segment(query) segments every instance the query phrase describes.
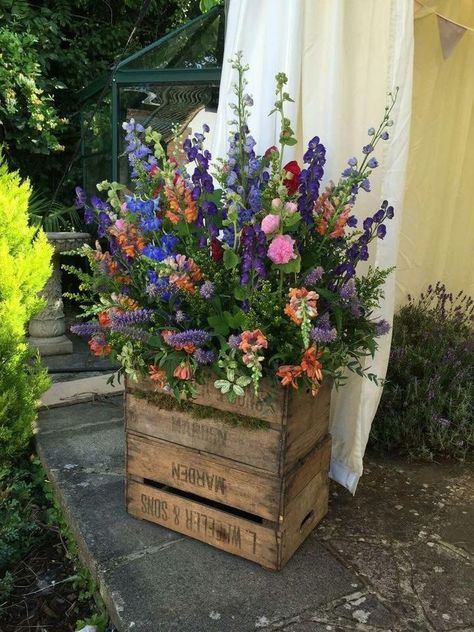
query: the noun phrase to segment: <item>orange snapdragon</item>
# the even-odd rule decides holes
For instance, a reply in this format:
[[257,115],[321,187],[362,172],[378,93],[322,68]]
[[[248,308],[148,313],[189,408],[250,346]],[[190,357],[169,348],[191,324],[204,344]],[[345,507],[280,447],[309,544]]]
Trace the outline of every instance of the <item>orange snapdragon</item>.
[[99,336],[95,336],[89,340],[88,344],[92,353],[98,357],[104,357],[109,355],[112,351],[112,347],[110,343],[106,343],[105,338],[101,335],[97,335]]
[[[331,199],[333,191],[333,187],[328,187],[318,198],[314,203],[315,223],[316,231],[321,235],[325,235],[336,213],[336,208]],[[345,227],[351,211],[351,205],[346,205],[342,211],[338,215],[329,235],[330,238],[335,239],[343,236],[345,231]]]
[[177,176],[174,185],[174,189],[170,186],[166,186],[164,191],[169,205],[169,209],[166,213],[166,217],[174,224],[177,224],[183,217],[187,223],[192,223],[197,219],[198,213],[197,204],[192,198],[192,193],[181,176]]
[[145,242],[142,236],[138,232],[136,226],[122,219],[118,219],[109,229],[109,233],[114,236],[118,246],[127,257],[135,257],[138,253],[142,251],[145,246]]
[[154,365],[149,365],[149,375],[151,380],[157,383],[160,388],[164,388],[167,383],[167,378],[165,370]]
[[299,388],[296,379],[306,374],[311,383],[312,391],[312,395],[315,396],[319,389],[323,378],[322,371],[322,365],[319,360],[321,353],[313,345],[305,351],[299,365],[284,365],[278,368],[276,375],[281,378],[281,382],[282,386],[291,386],[296,389]]
[[181,380],[190,380],[193,374],[191,367],[188,362],[181,362],[176,368],[173,373],[173,376]]
[[305,317],[305,313],[308,319],[312,319],[316,317],[318,313],[316,303],[319,297],[319,296],[316,292],[311,290],[309,291],[305,288],[290,288],[289,293],[290,302],[284,307],[284,312],[297,326],[301,325]]

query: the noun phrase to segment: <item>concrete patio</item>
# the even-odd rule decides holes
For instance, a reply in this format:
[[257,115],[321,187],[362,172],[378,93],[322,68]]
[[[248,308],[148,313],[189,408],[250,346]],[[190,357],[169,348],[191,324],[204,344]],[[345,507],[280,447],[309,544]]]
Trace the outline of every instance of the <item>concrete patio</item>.
[[377,631],[463,631],[474,630],[473,588],[474,520],[474,474],[468,466],[422,465],[366,458],[366,471],[355,498],[337,485],[332,486],[330,512],[281,573],[271,573],[258,566],[162,528],[129,517],[124,510],[123,475],[123,429],[122,396],[97,395],[75,405],[60,405],[40,411],[37,438],[37,448],[80,546],[82,557],[97,579],[112,620],[119,631],[248,632],[254,630],[292,632],[312,632],[352,630]]

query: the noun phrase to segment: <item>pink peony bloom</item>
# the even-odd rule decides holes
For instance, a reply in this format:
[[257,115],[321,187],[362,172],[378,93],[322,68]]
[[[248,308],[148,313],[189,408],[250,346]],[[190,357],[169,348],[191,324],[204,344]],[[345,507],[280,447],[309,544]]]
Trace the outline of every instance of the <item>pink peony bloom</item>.
[[267,253],[272,262],[276,264],[286,264],[292,259],[296,259],[296,255],[294,252],[294,247],[295,241],[288,235],[277,235],[270,244]]
[[297,204],[293,202],[287,202],[285,205],[285,210],[290,213],[295,213],[297,210]]
[[280,222],[280,218],[278,215],[270,214],[263,218],[261,225],[261,230],[267,235],[274,232],[279,228]]
[[280,208],[282,203],[280,198],[274,198],[271,203],[272,204],[272,208],[276,209]]

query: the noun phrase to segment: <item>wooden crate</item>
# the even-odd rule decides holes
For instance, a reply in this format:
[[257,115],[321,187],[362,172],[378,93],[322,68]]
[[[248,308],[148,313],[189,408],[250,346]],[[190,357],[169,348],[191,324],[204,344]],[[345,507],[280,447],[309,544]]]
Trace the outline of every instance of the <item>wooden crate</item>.
[[[137,383],[128,382],[125,399],[126,421],[126,461],[127,465],[126,500],[129,513],[139,518],[146,519],[276,570],[281,569],[327,511],[328,489],[328,473],[331,443],[328,431],[330,388],[324,385],[316,398],[301,391],[264,386],[260,400],[250,395],[232,404],[213,387],[211,380],[201,387],[193,404],[214,408],[210,417],[196,418],[189,410],[165,410],[149,399],[151,392],[163,393],[149,379]],[[266,426],[258,429],[231,425],[219,418],[220,411],[235,412],[242,416],[260,419]]]

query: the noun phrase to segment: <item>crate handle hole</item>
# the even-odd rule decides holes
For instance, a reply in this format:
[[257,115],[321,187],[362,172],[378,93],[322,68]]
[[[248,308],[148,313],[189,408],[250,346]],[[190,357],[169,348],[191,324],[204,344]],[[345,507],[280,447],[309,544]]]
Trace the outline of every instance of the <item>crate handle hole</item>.
[[304,518],[301,523],[300,526],[300,531],[301,533],[303,529],[307,523],[311,521],[314,515],[314,510],[311,510]]

